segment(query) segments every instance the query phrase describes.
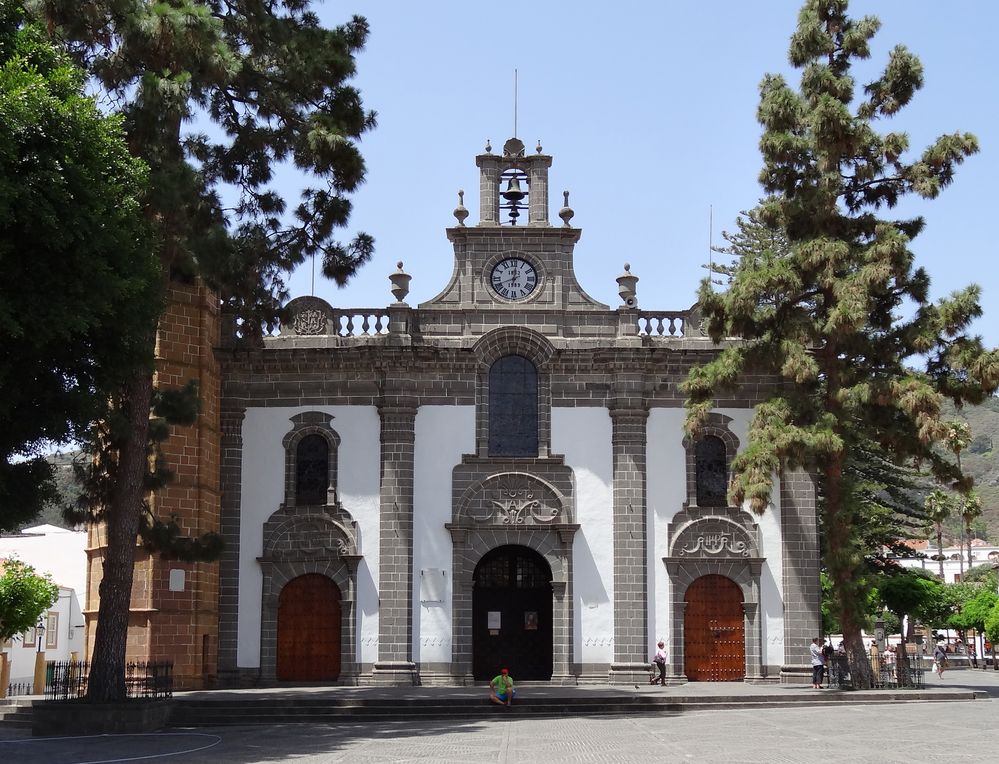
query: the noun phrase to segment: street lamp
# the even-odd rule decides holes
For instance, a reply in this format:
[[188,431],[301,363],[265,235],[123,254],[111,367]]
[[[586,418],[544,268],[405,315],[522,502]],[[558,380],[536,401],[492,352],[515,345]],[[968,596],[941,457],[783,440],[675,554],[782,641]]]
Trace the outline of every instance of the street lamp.
[[39,616],[39,620],[35,627],[36,631],[36,655],[33,682],[33,694],[40,695],[44,693],[45,689],[46,668],[45,655],[43,651],[45,624],[43,616]]

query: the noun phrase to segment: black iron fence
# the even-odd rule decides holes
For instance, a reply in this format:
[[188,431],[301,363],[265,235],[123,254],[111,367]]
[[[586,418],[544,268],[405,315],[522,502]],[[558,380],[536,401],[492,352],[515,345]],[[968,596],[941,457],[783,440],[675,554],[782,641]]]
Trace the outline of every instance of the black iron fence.
[[[904,668],[896,664],[888,664],[880,661],[877,666],[872,666],[874,677],[874,687],[878,689],[924,689],[924,670],[914,665]],[[830,687],[842,689],[853,689],[853,685],[848,661],[846,655],[837,655],[830,660],[827,667],[827,682]]]
[[[131,662],[126,664],[125,681],[126,693],[129,698],[166,698],[173,696],[173,662]],[[47,662],[45,696],[50,700],[64,700],[84,697],[87,692],[90,667],[89,662]]]

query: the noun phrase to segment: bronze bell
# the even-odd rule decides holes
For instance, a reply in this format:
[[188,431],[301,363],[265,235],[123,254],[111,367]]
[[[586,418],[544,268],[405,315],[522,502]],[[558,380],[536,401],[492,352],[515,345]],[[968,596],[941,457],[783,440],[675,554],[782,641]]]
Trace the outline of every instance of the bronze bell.
[[520,186],[518,177],[515,175],[508,179],[507,189],[501,193],[502,197],[507,201],[513,204],[520,202],[526,195],[522,190]]

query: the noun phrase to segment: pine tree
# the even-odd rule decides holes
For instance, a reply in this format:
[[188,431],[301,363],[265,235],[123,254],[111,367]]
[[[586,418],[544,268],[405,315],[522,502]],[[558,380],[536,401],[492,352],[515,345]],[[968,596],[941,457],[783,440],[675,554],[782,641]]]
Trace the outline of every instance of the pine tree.
[[[716,390],[737,386],[742,373],[768,371],[784,382],[777,393],[756,407],[747,446],[733,461],[730,501],[763,513],[781,468],[805,468],[816,476],[828,569],[855,686],[870,687],[872,676],[861,636],[861,609],[866,595],[862,553],[854,519],[864,510],[857,480],[846,473],[848,454],[858,443],[873,442],[895,462],[925,459],[938,479],[958,480],[958,467],[931,447],[944,436],[939,416],[942,400],[978,402],[999,385],[999,351],[985,351],[979,338],[967,334],[969,323],[982,314],[975,285],[936,303],[929,301],[929,276],[914,264],[910,244],[924,226],[922,218],[899,220],[881,216],[908,193],[934,199],[952,180],[957,166],[978,149],[976,138],[964,132],[941,136],[916,159],[905,160],[909,142],[904,132],[877,133],[874,122],[894,117],[922,85],[922,68],[917,58],[902,46],[895,47],[882,74],[865,87],[856,105],[851,63],[869,57],[869,42],[881,25],[875,17],[849,18],[846,0],[808,0],[802,9],[790,44],[789,61],[802,72],[799,90],[791,89],[782,76],[767,75],[762,82],[758,117],[764,129],[760,144],[765,166],[759,177],[767,196],[760,208],[760,221],[785,231],[791,256],[739,270],[730,288],[721,295],[702,283],[700,301],[708,334],[717,342],[729,336],[744,340],[726,347],[711,363],[693,370],[687,380],[688,432],[695,434],[709,411]],[[924,359],[921,372],[906,365],[915,357]]]
[[[309,256],[320,255],[324,274],[341,285],[372,255],[373,241],[363,233],[343,244],[335,236],[348,222],[351,206],[348,196],[363,181],[366,168],[355,142],[376,123],[374,114],[363,108],[359,92],[348,84],[355,71],[355,54],[363,47],[369,28],[360,16],[332,30],[322,27],[308,0],[227,0],[154,2],[130,0],[34,0],[28,5],[89,71],[111,107],[122,113],[130,152],[148,163],[150,188],[144,202],[144,216],[155,231],[165,279],[199,277],[219,288],[226,309],[237,314],[248,332],[274,319],[285,290],[282,275]],[[150,485],[147,463],[154,392],[149,369],[137,367],[122,385],[113,430],[113,480],[96,479],[110,494],[102,515],[107,523],[107,544],[88,697],[95,701],[123,699],[126,635],[136,536],[142,528],[144,497]],[[293,166],[309,181],[294,207],[272,186],[275,174],[282,165]],[[170,528],[151,535],[169,539]],[[147,335],[146,347],[153,348],[155,334]]]

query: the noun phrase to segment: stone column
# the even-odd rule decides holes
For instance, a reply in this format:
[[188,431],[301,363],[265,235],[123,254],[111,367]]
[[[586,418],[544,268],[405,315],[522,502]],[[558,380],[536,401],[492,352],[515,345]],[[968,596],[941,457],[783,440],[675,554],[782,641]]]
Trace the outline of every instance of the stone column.
[[780,485],[781,506],[780,511],[783,556],[784,642],[784,661],[780,673],[781,683],[806,683],[810,681],[811,672],[809,646],[812,638],[819,636],[821,629],[820,605],[819,552],[815,487],[812,478],[802,470],[788,470],[781,476]]
[[416,671],[412,656],[413,604],[412,588],[414,452],[416,404],[413,399],[398,395],[387,396],[379,408],[381,432],[380,530],[379,557],[379,637],[378,658],[373,667],[372,680],[374,684],[411,685],[416,683]]
[[242,446],[242,427],[245,416],[245,409],[225,409],[220,414],[221,446],[220,462],[221,502],[220,533],[225,543],[220,562],[219,607],[219,648],[218,660],[220,681],[225,684],[236,683],[239,677],[237,668],[239,571],[241,488]]
[[549,226],[549,214],[548,169],[551,164],[551,157],[542,155],[530,157],[529,180],[529,226]]
[[610,666],[609,682],[634,684],[648,679],[648,574],[646,506],[646,429],[648,413],[642,398],[643,380],[639,373],[615,379],[615,396],[610,411],[612,423],[613,479],[614,613],[614,660]]
[[479,155],[475,160],[480,169],[480,215],[479,226],[499,226],[499,181],[500,177],[499,158],[492,155]]

